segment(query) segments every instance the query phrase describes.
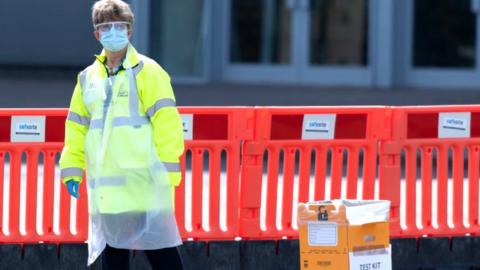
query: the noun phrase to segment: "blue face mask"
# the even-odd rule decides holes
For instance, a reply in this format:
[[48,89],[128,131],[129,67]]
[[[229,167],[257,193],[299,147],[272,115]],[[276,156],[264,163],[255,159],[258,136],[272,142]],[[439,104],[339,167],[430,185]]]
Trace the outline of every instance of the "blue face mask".
[[128,34],[128,29],[117,30],[116,27],[111,27],[110,31],[100,33],[100,42],[105,49],[112,52],[116,52],[120,51],[125,48],[128,44],[129,43]]

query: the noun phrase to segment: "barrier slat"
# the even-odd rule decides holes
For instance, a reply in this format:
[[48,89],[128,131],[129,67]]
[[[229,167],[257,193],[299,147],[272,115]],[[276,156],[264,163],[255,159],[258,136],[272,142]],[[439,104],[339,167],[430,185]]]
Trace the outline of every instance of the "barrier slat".
[[406,169],[406,220],[407,230],[413,230],[416,226],[416,215],[417,211],[416,204],[417,199],[416,198],[416,191],[417,173],[416,160],[417,148],[408,148],[406,154],[407,158],[405,171]]
[[448,228],[448,175],[448,147],[444,146],[439,146],[438,149],[439,150],[437,164],[437,207],[438,225],[440,230],[447,230]]
[[347,198],[350,199],[356,199],[357,197],[357,186],[358,182],[359,158],[359,152],[358,148],[354,146],[354,147],[349,148],[347,166]]
[[54,233],[53,229],[54,223],[54,218],[53,214],[54,206],[54,188],[55,156],[56,152],[52,150],[46,150],[44,157],[44,176],[43,199],[43,235],[53,235]]
[[479,207],[477,202],[479,201],[479,183],[478,185],[479,177],[479,150],[478,152],[479,146],[473,145],[468,148],[468,176],[469,176],[468,180],[469,202],[468,206],[469,212],[469,217],[468,221],[470,225],[478,225],[479,223],[478,219],[479,211]]
[[362,199],[370,200],[374,199],[375,193],[375,186],[377,157],[377,153],[376,142],[371,142],[364,145],[364,151],[365,149],[364,156],[365,156],[364,161],[364,166],[363,173],[364,171],[363,184],[363,188],[362,190],[363,194]]
[[212,233],[220,233],[221,230],[220,225],[220,174],[221,150],[217,147],[212,147],[209,158],[209,164],[210,175],[209,184],[210,188],[209,197],[209,228]]
[[202,218],[203,196],[203,189],[204,153],[204,149],[195,149],[194,147],[192,154],[192,207],[192,215],[191,220],[192,228],[192,232],[202,232]]
[[38,165],[38,161],[39,151],[36,149],[25,152],[27,153],[27,168],[26,191],[26,208],[25,227],[27,235],[36,235],[36,221],[37,199],[37,193]]
[[226,214],[227,236],[231,239],[236,236],[238,236],[238,232],[239,200],[239,195],[238,191],[239,189],[240,161],[240,145],[228,145],[230,146],[225,146],[227,158],[227,205]]
[[21,152],[17,150],[12,150],[10,153],[10,177],[9,182],[10,186],[9,201],[10,201],[9,208],[9,237],[14,238],[20,237],[20,199],[21,163]]
[[290,230],[292,227],[293,198],[295,167],[295,162],[296,148],[290,147],[284,148],[284,158],[283,181],[283,185],[282,208],[282,215],[281,213],[282,221],[282,229],[285,231]]
[[462,146],[455,146],[453,149],[453,200],[454,200],[453,205],[453,220],[454,226],[459,228],[463,227],[463,190],[464,172],[463,174],[464,166],[464,150]]
[[343,160],[343,147],[333,147],[332,151],[331,170],[331,175],[330,198],[332,199],[340,199],[341,197],[342,180]]
[[315,183],[314,187],[315,187],[314,199],[318,201],[318,200],[322,200],[325,199],[325,195],[326,173],[326,166],[325,166],[327,159],[327,151],[328,151],[326,147],[317,146],[315,149],[316,149],[315,173]]
[[280,148],[276,146],[270,146],[268,153],[268,169],[267,180],[266,211],[266,229],[268,233],[274,233],[276,230],[277,208],[277,198],[278,180],[279,166]]
[[432,227],[432,213],[431,209],[432,201],[432,167],[432,149],[429,147],[421,147],[421,172],[422,198],[421,203],[422,201],[422,223],[423,227]]
[[[70,225],[70,221],[71,201],[71,197],[67,189],[63,188],[60,188],[60,201],[59,218],[60,218],[59,222],[59,226],[60,234],[63,235],[69,235],[71,238]],[[79,192],[80,196],[85,196],[85,194],[80,194],[80,190]]]
[[0,238],[4,236],[3,229],[3,217],[4,211],[3,213],[4,205],[4,187],[5,171],[4,166],[5,168],[5,156],[6,152],[1,149],[0,150],[0,222]]
[[298,201],[304,203],[309,201],[310,181],[311,162],[311,158],[312,146],[305,146],[301,148],[299,166],[299,197]]

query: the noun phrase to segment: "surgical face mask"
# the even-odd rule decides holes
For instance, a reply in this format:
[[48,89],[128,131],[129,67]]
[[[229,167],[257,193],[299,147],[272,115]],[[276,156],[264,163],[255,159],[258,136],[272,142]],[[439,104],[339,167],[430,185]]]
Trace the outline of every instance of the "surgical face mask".
[[107,23],[102,23],[95,26],[97,31],[100,33],[100,42],[105,49],[112,52],[117,52],[123,49],[127,46],[129,41],[128,38],[128,30],[129,22],[109,22]]

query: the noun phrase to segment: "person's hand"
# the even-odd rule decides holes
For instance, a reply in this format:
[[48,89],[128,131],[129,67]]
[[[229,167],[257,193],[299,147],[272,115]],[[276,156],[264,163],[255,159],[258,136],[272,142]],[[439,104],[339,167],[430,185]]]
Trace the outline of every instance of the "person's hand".
[[72,180],[68,180],[66,183],[67,189],[70,195],[75,198],[78,199],[80,195],[79,194],[79,183],[76,181]]

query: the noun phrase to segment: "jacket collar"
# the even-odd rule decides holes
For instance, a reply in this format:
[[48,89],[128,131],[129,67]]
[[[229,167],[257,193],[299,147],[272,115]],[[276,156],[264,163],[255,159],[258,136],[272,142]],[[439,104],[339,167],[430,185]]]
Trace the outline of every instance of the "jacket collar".
[[[132,68],[138,65],[139,61],[139,57],[137,52],[133,45],[129,44],[128,46],[127,53],[122,62],[122,66],[125,70],[128,66]],[[106,54],[104,49],[103,49],[100,55],[95,55],[96,59],[103,65],[106,61]]]

